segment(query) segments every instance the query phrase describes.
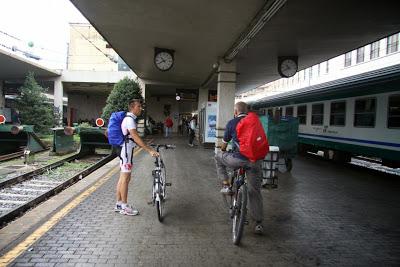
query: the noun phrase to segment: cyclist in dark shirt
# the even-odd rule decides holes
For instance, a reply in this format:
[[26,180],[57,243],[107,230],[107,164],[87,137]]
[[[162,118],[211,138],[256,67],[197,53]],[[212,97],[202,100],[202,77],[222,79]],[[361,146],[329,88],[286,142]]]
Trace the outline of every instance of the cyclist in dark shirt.
[[[237,136],[236,127],[239,122],[247,115],[247,104],[243,102],[239,102],[235,104],[234,114],[235,118],[231,120],[227,123],[221,148],[221,151],[218,151],[215,157],[218,177],[222,182],[222,186],[221,193],[226,194],[232,193],[229,183],[229,177],[226,169],[227,167],[235,169],[242,167],[246,167],[250,168],[246,172],[248,184],[248,190],[250,213],[256,224],[254,232],[257,234],[263,234],[263,228],[262,222],[263,218],[263,205],[261,191],[261,182],[262,178],[259,163],[252,163],[243,155],[239,151],[240,144]],[[232,151],[226,153],[227,144],[232,140]]]

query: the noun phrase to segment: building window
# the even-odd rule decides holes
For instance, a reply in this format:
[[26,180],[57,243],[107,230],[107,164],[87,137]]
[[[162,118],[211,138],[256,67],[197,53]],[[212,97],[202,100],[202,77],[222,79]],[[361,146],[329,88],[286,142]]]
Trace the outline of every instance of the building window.
[[364,62],[364,47],[359,48],[357,50],[357,54],[356,63],[360,63]]
[[398,49],[398,34],[394,34],[394,35],[388,37],[387,46],[387,54],[396,52]]
[[356,127],[375,127],[376,99],[374,98],[365,98],[363,99],[359,99],[355,101],[354,123],[355,128]]
[[331,103],[330,120],[330,125],[333,126],[345,126],[346,106],[346,102],[344,101],[340,101],[342,102],[333,102]]
[[305,105],[301,105],[303,106],[298,106],[297,109],[297,117],[299,121],[299,124],[306,124],[307,120],[307,106]]
[[326,61],[326,73],[330,72],[329,71],[329,61],[330,60]]
[[393,95],[389,97],[388,114],[388,128],[400,128],[400,95]]
[[292,118],[293,114],[293,108],[291,105],[290,107],[286,107],[285,111],[285,115],[286,117],[291,116]]
[[345,54],[345,61],[344,66],[346,67],[351,66],[351,58],[352,54],[353,53],[349,52]]
[[370,59],[378,58],[379,56],[380,45],[380,41],[377,41],[371,44]]
[[323,123],[324,108],[324,104],[314,104],[312,105],[312,109],[311,124],[314,125],[322,125]]

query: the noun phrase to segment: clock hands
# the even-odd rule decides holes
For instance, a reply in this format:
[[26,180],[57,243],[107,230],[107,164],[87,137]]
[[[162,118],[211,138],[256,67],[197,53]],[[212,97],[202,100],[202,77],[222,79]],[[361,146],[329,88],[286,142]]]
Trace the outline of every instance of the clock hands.
[[159,52],[159,53],[155,55],[155,59],[154,62],[157,68],[163,71],[169,70],[172,67],[173,63],[173,56],[171,55],[167,52]]

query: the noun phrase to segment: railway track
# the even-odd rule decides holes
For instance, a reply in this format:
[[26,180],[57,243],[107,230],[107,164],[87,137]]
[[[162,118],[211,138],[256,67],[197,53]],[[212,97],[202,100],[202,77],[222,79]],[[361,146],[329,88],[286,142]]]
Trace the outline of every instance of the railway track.
[[86,176],[113,159],[115,156],[111,155],[97,154],[88,155],[84,156],[77,154],[41,168],[5,181],[0,182],[0,228],[31,208],[35,206]]
[[11,160],[17,158],[18,158],[24,155],[24,151],[22,150],[20,151],[19,151],[12,153],[4,155],[0,155],[0,162]]

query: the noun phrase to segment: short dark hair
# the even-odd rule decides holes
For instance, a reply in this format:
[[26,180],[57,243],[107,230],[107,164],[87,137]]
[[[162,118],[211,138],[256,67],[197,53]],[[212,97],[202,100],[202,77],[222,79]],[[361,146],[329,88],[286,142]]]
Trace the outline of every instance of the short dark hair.
[[235,109],[236,109],[238,113],[247,113],[248,111],[248,105],[244,102],[237,102],[235,105]]
[[129,102],[128,107],[129,109],[134,107],[136,104],[142,104],[142,103],[141,99],[131,99]]

